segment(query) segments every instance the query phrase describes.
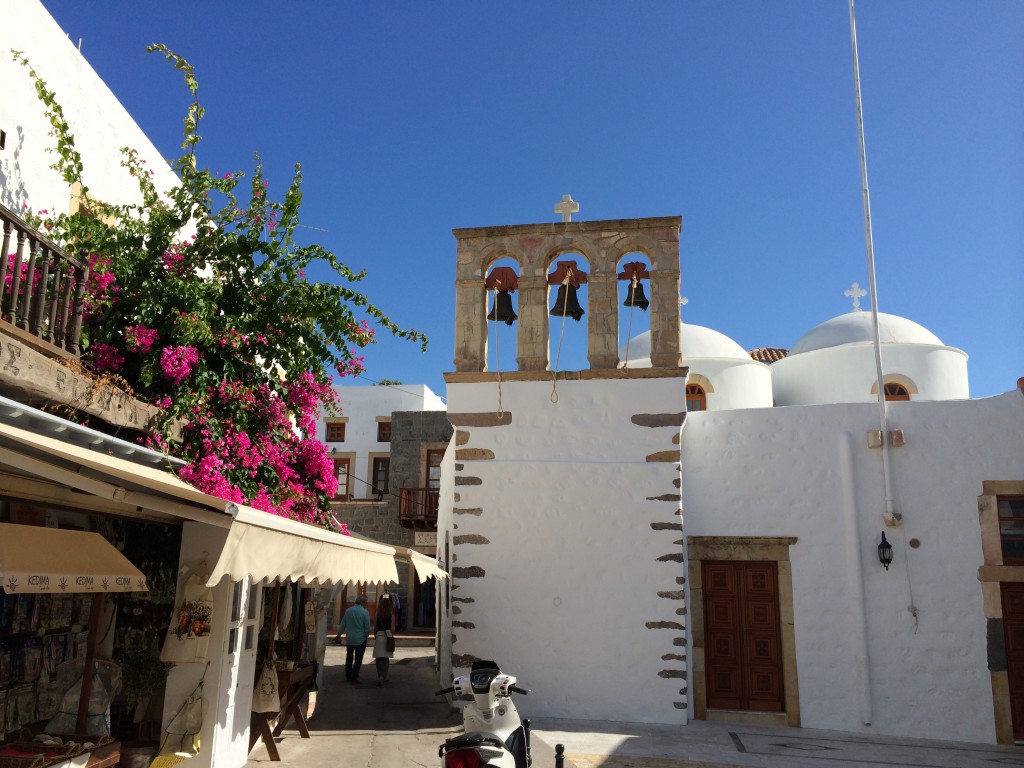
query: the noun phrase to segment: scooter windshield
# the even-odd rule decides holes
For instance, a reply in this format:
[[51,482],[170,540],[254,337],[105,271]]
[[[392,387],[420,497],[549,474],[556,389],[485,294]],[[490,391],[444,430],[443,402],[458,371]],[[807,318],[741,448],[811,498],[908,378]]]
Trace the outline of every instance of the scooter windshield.
[[493,661],[475,661],[471,667],[470,680],[471,687],[475,693],[485,693],[489,691],[490,685],[493,680],[500,672],[498,665]]

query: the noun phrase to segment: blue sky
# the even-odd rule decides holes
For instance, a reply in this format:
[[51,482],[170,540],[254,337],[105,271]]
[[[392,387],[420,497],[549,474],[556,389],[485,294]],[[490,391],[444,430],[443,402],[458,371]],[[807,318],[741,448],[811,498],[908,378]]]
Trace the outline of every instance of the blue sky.
[[[425,331],[432,342],[424,355],[412,344],[384,339],[366,351],[367,378],[423,383],[444,394],[443,372],[453,370],[455,228],[548,222],[561,195],[570,193],[582,206],[576,220],[682,215],[681,264],[685,321],[721,330],[745,347],[789,347],[810,328],[851,308],[843,293],[853,281],[867,285],[847,2],[841,0],[698,2],[531,2],[242,3],[42,0],[47,8],[161,151],[176,157],[188,94],[176,72],[144,46],[162,41],[195,65],[206,112],[198,160],[215,171],[250,170],[258,150],[273,190],[283,191],[296,161],[304,167],[304,237],[334,250],[350,267],[369,270],[361,288],[399,324]],[[1010,391],[1024,371],[1024,4],[1015,0],[860,0],[857,19],[879,308],[918,321],[949,345],[968,351],[972,396]],[[581,367],[582,353],[565,350],[559,368]],[[512,336],[499,339],[500,348],[512,350]],[[501,368],[514,365],[507,350]]]

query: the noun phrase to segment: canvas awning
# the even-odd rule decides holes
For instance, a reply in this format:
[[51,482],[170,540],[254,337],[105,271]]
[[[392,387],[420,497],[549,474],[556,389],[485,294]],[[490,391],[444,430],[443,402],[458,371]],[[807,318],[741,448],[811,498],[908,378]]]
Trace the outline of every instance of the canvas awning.
[[236,582],[249,576],[256,580],[290,580],[309,586],[324,586],[337,583],[385,583],[398,581],[395,548],[367,540],[339,534],[240,505],[229,503],[226,509],[233,518],[226,542],[207,582],[209,586],[215,585],[226,575]]
[[324,585],[334,583],[385,583],[398,581],[394,548],[369,540],[340,534],[233,503],[200,491],[166,470],[142,465],[0,422],[0,437],[9,442],[5,445],[0,441],[0,462],[41,479],[62,484],[127,505],[154,511],[173,518],[192,520],[228,530],[226,543],[210,578],[214,584],[227,574],[234,579],[288,579],[310,585]]
[[440,579],[444,579],[449,578],[449,574],[438,565],[435,559],[414,550],[408,549],[408,556],[416,572],[418,580],[422,583],[433,577]]
[[145,575],[98,533],[6,523],[0,523],[0,583],[7,594],[34,593],[77,593],[147,591]]
[[[420,584],[430,578],[447,579],[449,575],[438,563],[436,559],[411,548],[398,545],[394,545],[395,557],[400,560],[410,562],[413,566]],[[352,534],[356,539],[365,542],[372,541],[358,534]],[[395,583],[399,583],[396,578]]]

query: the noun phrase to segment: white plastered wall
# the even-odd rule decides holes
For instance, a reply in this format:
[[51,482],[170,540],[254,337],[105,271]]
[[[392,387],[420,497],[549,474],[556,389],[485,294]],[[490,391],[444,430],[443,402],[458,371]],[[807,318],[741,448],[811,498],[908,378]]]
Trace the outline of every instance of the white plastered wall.
[[[634,415],[681,411],[684,379],[678,378],[557,382],[557,402],[553,404],[551,381],[502,383],[502,407],[512,422],[501,426],[460,426],[461,414],[496,414],[497,384],[449,384],[449,415],[459,432],[468,432],[468,441],[458,445],[454,462],[453,581],[452,651],[456,675],[474,658],[492,659],[531,689],[527,714],[538,716],[678,724],[686,722],[685,633],[682,550],[678,511],[678,418],[656,426],[635,424]],[[478,451],[495,458],[473,459]],[[673,457],[647,460],[662,452]]]
[[688,366],[690,374],[687,383],[703,383],[696,376],[702,376],[710,383],[713,390],[706,394],[707,410],[723,410],[741,408],[771,407],[773,403],[772,396],[772,375],[768,365],[753,360],[745,361],[723,358],[701,358],[683,361]]
[[[57,171],[50,168],[56,158],[49,150],[55,140],[49,135],[52,129],[26,69],[12,59],[11,49],[21,51],[61,104],[84,164],[84,180],[92,198],[114,204],[140,201],[137,183],[121,165],[121,147],[134,147],[153,172],[157,189],[167,190],[176,180],[165,160],[38,0],[0,0],[0,81],[3,85],[3,97],[0,101],[0,128],[6,132],[6,148],[0,152],[0,202],[20,215],[26,205],[32,212],[68,213],[72,191]],[[148,54],[139,49],[140,62]]]
[[[872,343],[857,343],[819,349],[792,355],[776,362],[770,367],[776,404],[780,406],[851,402],[875,402],[877,397],[871,393],[876,384],[874,349]],[[883,374],[896,374],[913,382],[918,391],[912,395],[912,400],[948,400],[969,398],[967,354],[953,347],[919,344],[885,343],[881,348]]]
[[[1024,395],[1017,390],[997,397],[970,401],[890,403],[890,428],[904,430],[907,445],[891,450],[893,491],[905,524],[899,528],[884,528],[881,516],[884,505],[880,450],[867,448],[867,431],[879,428],[874,404],[832,405],[689,414],[682,438],[682,491],[686,536],[794,536],[799,540],[790,548],[800,709],[803,727],[982,742],[995,742],[990,676],[987,666],[986,625],[978,570],[983,563],[977,501],[984,480],[1024,480]],[[857,664],[861,626],[856,590],[862,573],[868,664]],[[878,563],[877,546],[883,528],[896,553],[888,572]],[[918,611],[917,626],[907,607],[913,603]],[[920,541],[919,549],[908,546],[910,538]],[[844,442],[850,446],[849,460],[844,458]],[[846,509],[856,516],[848,527]],[[858,692],[867,691],[866,708]],[[842,489],[852,487],[852,500]]]

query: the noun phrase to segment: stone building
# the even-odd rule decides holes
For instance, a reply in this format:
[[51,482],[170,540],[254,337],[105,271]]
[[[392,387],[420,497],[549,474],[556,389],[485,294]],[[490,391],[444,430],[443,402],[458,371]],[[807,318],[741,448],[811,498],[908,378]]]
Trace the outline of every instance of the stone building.
[[[339,474],[339,494],[333,505],[336,517],[358,535],[433,557],[436,546],[437,505],[441,460],[452,434],[442,400],[424,385],[398,385],[390,386],[336,386],[342,407],[341,415],[321,418],[317,432],[330,448]],[[401,629],[434,630],[435,579],[421,580],[411,559],[399,568],[399,582],[396,589],[402,609],[400,615]],[[365,585],[359,589],[351,588],[336,597],[336,620],[360,591],[375,595],[375,585]]]

